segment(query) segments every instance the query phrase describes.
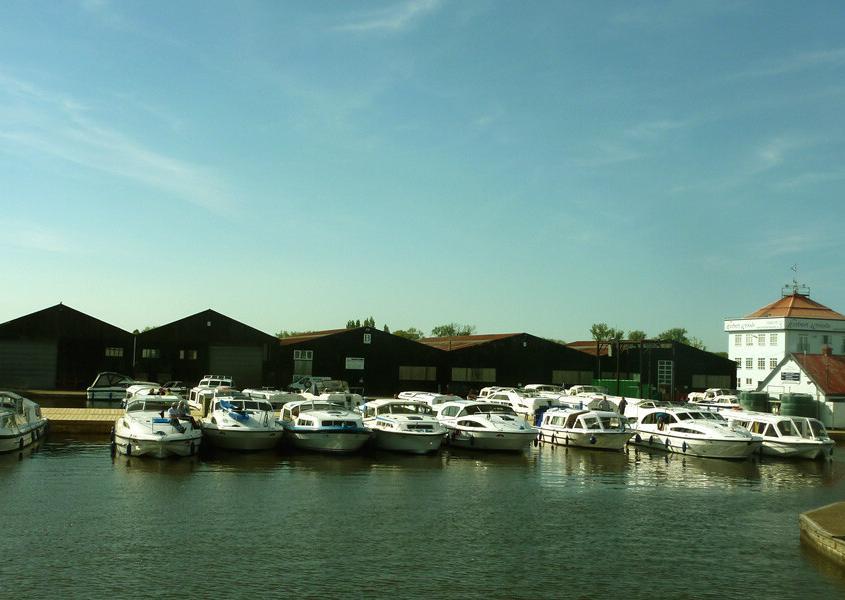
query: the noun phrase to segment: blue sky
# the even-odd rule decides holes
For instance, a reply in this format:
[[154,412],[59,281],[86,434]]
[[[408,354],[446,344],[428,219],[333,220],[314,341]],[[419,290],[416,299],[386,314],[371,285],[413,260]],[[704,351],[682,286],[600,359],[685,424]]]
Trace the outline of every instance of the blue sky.
[[474,324],[479,332],[526,332],[568,340],[587,339],[593,322],[655,333],[682,326],[713,350],[727,349],[723,319],[742,316],[778,298],[796,263],[815,300],[845,312],[843,245],[845,157],[845,18],[839,2],[510,2],[423,0],[388,2],[3,2],[0,7],[0,272],[4,284],[0,322],[61,302],[129,330],[166,323],[210,307],[268,332],[341,327],[347,319],[374,316],[380,327],[424,329],[450,321]]

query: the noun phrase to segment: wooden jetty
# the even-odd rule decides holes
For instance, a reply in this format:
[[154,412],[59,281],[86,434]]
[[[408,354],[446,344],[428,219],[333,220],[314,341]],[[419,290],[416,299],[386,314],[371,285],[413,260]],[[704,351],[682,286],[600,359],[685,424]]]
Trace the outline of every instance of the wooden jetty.
[[[42,413],[49,421],[49,430],[53,432],[81,434],[106,434],[110,433],[115,422],[125,411],[120,408],[42,408]],[[198,412],[192,410],[192,414],[196,417],[200,416]]]
[[800,514],[799,521],[801,541],[845,566],[845,501],[832,504]]

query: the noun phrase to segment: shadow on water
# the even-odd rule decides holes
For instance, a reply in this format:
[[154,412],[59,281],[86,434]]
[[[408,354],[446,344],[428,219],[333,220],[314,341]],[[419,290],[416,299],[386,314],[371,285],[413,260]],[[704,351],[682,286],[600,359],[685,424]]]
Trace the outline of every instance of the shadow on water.
[[824,577],[833,583],[845,587],[845,565],[822,553],[812,546],[801,541],[801,557]]
[[25,460],[34,458],[38,453],[42,451],[46,443],[45,439],[43,438],[20,450],[16,450],[11,452],[0,453],[0,470],[10,469],[14,467]]

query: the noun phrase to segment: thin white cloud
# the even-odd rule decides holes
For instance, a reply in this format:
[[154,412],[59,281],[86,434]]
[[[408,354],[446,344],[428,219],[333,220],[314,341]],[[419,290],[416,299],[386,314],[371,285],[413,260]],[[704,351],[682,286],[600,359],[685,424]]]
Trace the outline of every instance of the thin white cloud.
[[7,94],[0,93],[0,150],[29,158],[46,155],[137,182],[152,189],[171,194],[185,201],[217,213],[229,213],[234,205],[222,182],[206,168],[172,157],[148,147],[116,129],[102,124],[89,115],[93,110],[65,95],[52,92],[0,72],[0,89],[6,88]]
[[781,167],[795,151],[805,149],[816,144],[817,140],[806,136],[786,134],[769,139],[756,147],[753,153],[755,164],[751,170],[751,174],[757,174]]
[[845,66],[845,48],[833,48],[824,50],[801,53],[775,61],[771,61],[751,68],[733,76],[736,77],[758,77],[775,76],[826,67],[838,67]]
[[783,180],[774,186],[778,188],[788,190],[794,190],[802,188],[814,186],[820,184],[845,180],[845,171],[839,169],[838,171],[820,172],[809,172],[800,174]]
[[441,0],[410,0],[383,10],[366,13],[353,18],[352,22],[334,27],[335,31],[360,32],[373,32],[396,33],[407,30],[423,18],[436,11],[442,4]]
[[39,225],[24,221],[18,220],[0,219],[0,227],[5,232],[0,239],[0,246],[12,247],[21,249],[52,253],[65,253],[70,252],[72,247],[62,233]]

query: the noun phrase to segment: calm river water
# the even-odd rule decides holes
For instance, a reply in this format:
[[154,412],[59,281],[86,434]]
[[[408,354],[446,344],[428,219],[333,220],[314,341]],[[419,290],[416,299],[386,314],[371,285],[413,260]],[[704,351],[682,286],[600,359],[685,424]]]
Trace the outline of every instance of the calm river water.
[[444,452],[438,456],[413,457],[384,453],[339,457],[281,451],[261,454],[215,454],[191,460],[112,459],[105,439],[63,439],[53,434],[39,448],[21,455],[0,455],[0,496],[3,514],[0,597],[58,597],[299,597],[492,598],[845,598],[845,576],[839,568],[800,546],[797,513],[845,498],[845,448],[839,447],[834,463],[767,461],[729,462],[644,452],[615,453],[544,447],[519,455]]

